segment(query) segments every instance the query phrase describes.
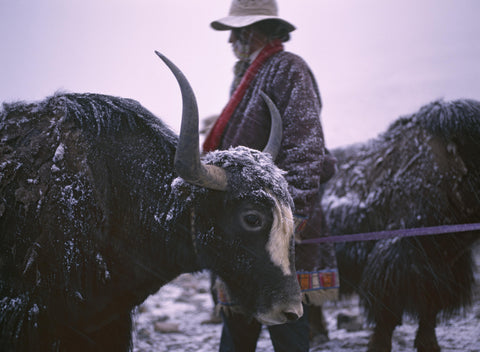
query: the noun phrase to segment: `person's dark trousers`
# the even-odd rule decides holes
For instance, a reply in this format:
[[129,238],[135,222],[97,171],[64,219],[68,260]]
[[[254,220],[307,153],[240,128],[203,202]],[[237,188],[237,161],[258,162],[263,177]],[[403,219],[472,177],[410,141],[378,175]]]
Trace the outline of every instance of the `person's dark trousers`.
[[[231,314],[225,314],[221,312],[224,323],[222,331],[219,352],[254,352],[256,348],[257,343],[261,330],[261,324],[255,320],[246,318],[244,315],[235,313]],[[268,328],[273,346],[275,352],[307,352],[309,349],[309,336],[308,313],[307,306],[303,304],[304,314],[301,318],[294,322],[280,325],[269,326]]]

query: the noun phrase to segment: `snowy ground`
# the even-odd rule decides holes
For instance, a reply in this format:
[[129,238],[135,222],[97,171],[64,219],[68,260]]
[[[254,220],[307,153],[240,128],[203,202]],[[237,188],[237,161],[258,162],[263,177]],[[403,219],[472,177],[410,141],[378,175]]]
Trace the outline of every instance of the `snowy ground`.
[[[207,272],[193,275],[183,275],[168,285],[163,287],[157,294],[153,295],[138,309],[135,321],[134,352],[167,351],[196,352],[217,351],[220,337],[221,324],[205,324],[212,312],[212,303],[209,291],[209,281]],[[480,246],[477,246],[477,286],[475,303],[471,309],[463,315],[449,321],[439,324],[436,331],[442,351],[459,352],[480,352],[480,284]],[[322,343],[314,343],[311,348],[311,352],[331,351],[340,352],[365,352],[370,331],[366,328],[353,332],[349,332],[344,329],[337,329],[337,314],[344,313],[351,315],[360,315],[356,298],[349,300],[332,303],[324,307],[329,329],[329,341]],[[405,319],[403,325],[395,330],[393,346],[393,352],[413,351],[413,341],[416,327],[414,322]],[[264,330],[258,343],[257,352],[273,351],[267,330]]]

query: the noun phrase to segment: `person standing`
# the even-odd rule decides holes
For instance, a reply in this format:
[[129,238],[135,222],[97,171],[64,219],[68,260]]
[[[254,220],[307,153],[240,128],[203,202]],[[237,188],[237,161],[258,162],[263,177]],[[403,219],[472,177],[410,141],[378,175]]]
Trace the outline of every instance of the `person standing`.
[[[234,78],[230,93],[231,97],[224,109],[209,131],[203,143],[204,152],[241,145],[260,150],[266,145],[270,128],[270,113],[259,92],[265,92],[274,102],[282,116],[283,128],[283,138],[281,148],[275,162],[285,172],[295,207],[296,269],[304,299],[304,316],[294,322],[268,327],[275,352],[309,351],[309,326],[308,321],[309,305],[320,305],[327,300],[335,300],[338,294],[338,275],[333,244],[300,244],[303,240],[327,235],[327,229],[320,203],[319,189],[321,184],[329,179],[335,172],[335,160],[326,150],[320,117],[322,102],[316,81],[306,62],[298,55],[285,51],[284,45],[290,38],[290,33],[296,29],[292,24],[278,16],[278,8],[275,0],[233,0],[228,16],[212,22],[211,27],[218,31],[231,31],[229,41],[238,60],[234,67]],[[242,352],[255,351],[258,338],[261,331],[261,323],[248,318],[236,309],[230,309],[234,303],[229,300],[227,290],[219,280],[218,290],[224,324],[220,344],[220,352]]]

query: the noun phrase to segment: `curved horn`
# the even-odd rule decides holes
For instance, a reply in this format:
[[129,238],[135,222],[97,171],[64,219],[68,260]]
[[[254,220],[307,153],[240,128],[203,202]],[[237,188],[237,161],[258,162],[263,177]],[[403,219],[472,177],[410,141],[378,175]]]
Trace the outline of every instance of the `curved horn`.
[[262,97],[265,101],[269,109],[271,117],[271,126],[269,138],[268,142],[263,151],[265,153],[269,153],[272,157],[273,160],[275,160],[277,156],[280,149],[283,135],[283,129],[282,120],[279,112],[277,108],[271,99],[262,91],[260,93]]
[[226,171],[217,166],[202,164],[200,160],[198,122],[198,111],[196,99],[192,89],[184,74],[168,59],[162,54],[157,51],[155,52],[169,68],[174,75],[180,87],[183,105],[181,126],[179,139],[175,157],[175,169],[178,175],[188,182],[192,184],[216,190],[226,191],[228,185]]

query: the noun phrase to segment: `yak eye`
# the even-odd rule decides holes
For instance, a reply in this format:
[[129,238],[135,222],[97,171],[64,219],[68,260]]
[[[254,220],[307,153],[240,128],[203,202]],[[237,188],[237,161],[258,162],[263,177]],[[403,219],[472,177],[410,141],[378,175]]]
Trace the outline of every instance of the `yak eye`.
[[245,228],[252,230],[256,230],[261,229],[264,223],[264,219],[263,214],[257,211],[253,210],[248,210],[250,211],[245,212],[242,217],[242,221]]

